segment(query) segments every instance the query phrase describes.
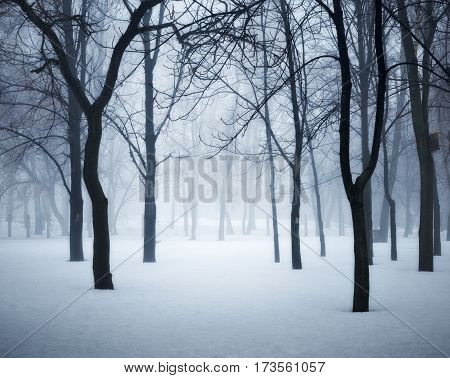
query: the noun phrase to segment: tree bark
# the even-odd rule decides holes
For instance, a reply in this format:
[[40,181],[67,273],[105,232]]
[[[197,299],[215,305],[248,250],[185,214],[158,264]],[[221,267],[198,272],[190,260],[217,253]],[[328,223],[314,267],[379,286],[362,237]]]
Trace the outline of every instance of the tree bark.
[[281,14],[283,22],[289,73],[290,98],[292,107],[292,112],[294,120],[295,136],[295,147],[293,167],[293,192],[291,208],[291,244],[292,266],[294,270],[302,269],[302,263],[300,251],[300,240],[299,229],[300,211],[301,189],[301,154],[303,147],[303,131],[300,120],[299,115],[300,108],[298,102],[296,80],[296,73],[294,59],[294,41],[287,8],[286,0],[280,0]]
[[[81,109],[74,93],[69,86],[68,93],[68,135],[69,147],[71,184],[70,191],[70,224],[69,229],[70,261],[83,261],[84,257],[82,241],[83,227],[83,208],[82,185],[81,140]],[[68,62],[68,68],[73,76],[77,78],[77,63],[76,59],[77,55],[74,38],[74,32],[71,20],[64,23],[64,34],[65,46],[69,57]],[[64,0],[63,5],[64,14],[70,18],[72,15],[72,0]],[[84,38],[81,38],[82,42],[81,51],[83,52],[86,48],[86,42]],[[81,63],[81,70],[84,71],[85,67]],[[80,84],[84,87],[84,77]]]
[[373,173],[377,163],[380,148],[384,117],[386,82],[387,75],[384,58],[382,12],[382,6],[381,1],[375,1],[375,45],[378,77],[376,101],[375,123],[372,149],[368,163],[364,168],[363,172],[359,175],[354,184],[350,164],[350,117],[352,86],[350,64],[342,9],[340,0],[333,0],[334,12],[329,9],[324,3],[320,2],[321,6],[326,10],[335,24],[341,74],[340,121],[339,125],[340,139],[340,164],[342,177],[347,197],[351,206],[354,236],[354,251],[355,263],[353,312],[365,312],[369,310],[369,260],[364,195],[365,187]]
[[[369,139],[369,116],[368,112],[369,108],[368,103],[369,99],[370,71],[367,66],[373,62],[372,53],[372,49],[369,43],[366,47],[366,35],[370,35],[371,25],[372,19],[366,15],[364,4],[372,5],[371,1],[366,3],[361,0],[357,2],[358,6],[356,12],[357,17],[358,57],[358,71],[360,95],[360,117],[361,139],[362,154],[361,161],[363,170],[367,166],[370,158]],[[364,190],[365,216],[365,223],[367,230],[367,238],[369,258],[368,259],[370,265],[373,265],[373,231],[372,208],[372,190],[370,178]]]
[[364,199],[362,193],[356,193],[354,199],[350,203],[351,207],[354,232],[354,253],[355,259],[354,282],[353,312],[365,312],[369,311],[369,294],[370,290],[369,275],[369,267],[366,235],[367,231],[365,222],[364,205]]
[[[264,113],[265,133],[269,159],[270,185],[269,187],[270,191],[270,195],[272,219],[274,254],[274,263],[280,263],[279,241],[278,220],[275,187],[275,169],[273,151],[271,132],[271,126],[269,105],[268,101],[265,101],[264,106]],[[266,30],[264,22],[264,13],[262,10],[261,15],[261,20],[263,40],[263,51],[264,67],[263,71],[264,77],[264,94],[265,98],[268,98],[268,65],[269,67],[266,45]]]
[[399,18],[401,22],[401,26],[402,38],[407,66],[413,127],[414,131],[419,162],[420,176],[420,214],[419,237],[419,271],[433,271],[433,182],[433,162],[429,142],[429,135],[428,124],[425,119],[422,106],[422,99],[418,69],[418,61],[410,30],[411,30],[406,10],[405,0],[397,0]]
[[92,203],[92,213],[94,240],[93,245],[93,262],[94,284],[96,289],[114,289],[110,267],[110,242],[108,222],[108,201],[105,195],[98,176],[99,151],[100,147],[102,132],[102,109],[93,109],[87,116],[89,131],[86,142],[85,149],[85,159],[83,173],[84,181]]

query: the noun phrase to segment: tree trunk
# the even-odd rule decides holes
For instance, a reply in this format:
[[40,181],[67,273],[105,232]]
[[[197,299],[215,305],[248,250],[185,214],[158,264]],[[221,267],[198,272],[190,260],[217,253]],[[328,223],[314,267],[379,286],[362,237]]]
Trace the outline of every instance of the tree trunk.
[[13,216],[14,206],[13,193],[11,189],[10,190],[8,194],[7,205],[7,219],[8,237],[12,237],[12,226]]
[[378,230],[374,230],[374,243],[387,243],[388,239],[388,229],[390,213],[390,207],[388,202],[385,196],[383,196],[381,211],[380,213],[379,228]]
[[28,195],[25,195],[24,200],[24,225],[26,232],[26,237],[29,238],[31,237],[31,221],[29,211],[29,200]]
[[247,210],[247,203],[244,201],[242,205],[243,209],[243,213],[241,225],[241,231],[243,235],[246,235],[246,228]]
[[[270,184],[270,195],[272,218],[273,239],[274,249],[274,262],[279,264],[280,260],[278,226],[275,186],[275,170],[273,152],[271,132],[271,126],[269,105],[268,101],[265,101],[264,106],[264,114],[265,130],[266,142],[268,150],[269,160]],[[264,25],[262,28],[263,40],[264,77],[264,94],[265,98],[268,98],[268,62],[266,44],[266,29],[264,24],[264,13],[262,10],[261,15],[261,25]]]
[[354,240],[354,254],[355,258],[354,283],[353,312],[365,312],[369,311],[369,292],[370,288],[369,281],[368,244],[366,238],[367,229],[365,225],[364,202],[363,195],[358,194],[356,199],[350,203],[352,213]]
[[375,45],[378,80],[377,87],[375,121],[372,148],[367,165],[363,168],[363,172],[353,181],[350,162],[350,130],[352,83],[351,76],[351,64],[348,52],[346,32],[344,25],[344,18],[340,1],[334,0],[334,12],[327,10],[335,25],[339,55],[341,78],[340,119],[339,123],[340,143],[340,167],[345,190],[351,207],[354,233],[354,250],[355,264],[353,312],[365,312],[369,310],[369,260],[370,254],[367,233],[372,231],[367,229],[365,209],[365,189],[377,165],[383,127],[387,72],[385,67],[383,41],[382,4],[378,1],[375,2]]
[[61,233],[63,236],[64,234],[64,219],[56,204],[56,193],[55,195],[56,186],[54,181],[48,183],[48,188],[47,195],[50,207],[58,222],[60,227]]
[[407,66],[413,127],[414,131],[419,162],[420,176],[420,214],[419,237],[419,271],[433,271],[433,178],[433,162],[429,142],[429,132],[422,106],[422,99],[418,69],[418,62],[415,49],[410,30],[411,30],[407,14],[404,0],[397,0],[399,17],[401,24],[402,38]]
[[296,74],[294,58],[294,40],[290,23],[286,0],[280,0],[281,15],[283,22],[289,72],[289,80],[290,98],[292,106],[292,112],[294,120],[295,138],[295,147],[293,167],[293,194],[291,210],[291,244],[292,266],[293,270],[302,269],[302,264],[300,250],[299,219],[300,215],[301,185],[301,155],[303,147],[303,130],[301,124],[299,115],[300,111],[297,94],[296,78]]
[[51,237],[51,215],[49,199],[48,195],[43,198],[44,213],[46,225],[46,235],[47,239],[50,239]]
[[433,228],[434,232],[433,237],[433,246],[434,256],[441,256],[442,252],[441,251],[441,242],[440,233],[441,229],[440,210],[440,205],[438,191],[437,180],[436,169],[433,169],[433,188],[434,192],[433,209]]
[[[82,115],[80,107],[73,91],[69,87],[68,96],[68,139],[69,143],[71,186],[70,191],[70,224],[69,229],[70,261],[83,261],[84,257],[82,241],[83,227],[83,209],[82,186],[81,140],[81,121]],[[73,25],[71,21],[64,22],[65,45],[70,58],[68,61],[72,75],[77,76],[77,54],[75,44]],[[84,86],[85,80],[84,74],[85,72],[84,58],[86,47],[86,38],[82,37],[82,31],[80,31],[81,61],[80,67],[81,73],[81,85]],[[63,5],[63,11],[69,21],[72,14],[72,0],[64,0]],[[86,6],[83,1],[83,9]]]
[[83,208],[82,185],[81,144],[80,140],[81,134],[80,125],[81,127],[81,111],[73,95],[69,93],[69,135],[70,153],[71,175],[70,212],[70,225],[69,229],[70,251],[70,261],[74,262],[79,261],[84,261],[84,257],[82,240],[83,234]]
[[308,146],[312,169],[314,181],[314,190],[316,202],[316,217],[320,241],[320,253],[322,257],[326,257],[326,251],[324,231],[322,213],[320,193],[319,186],[319,182],[315,160],[313,148],[312,147],[310,138],[308,136]]
[[145,194],[144,198],[145,202],[144,209],[144,243],[143,262],[149,262],[153,263],[156,262],[156,213],[155,190],[156,181],[155,180],[156,163],[155,158],[155,148],[154,143],[151,142],[147,143],[148,138],[146,133],[146,144],[147,151],[145,184]]
[[446,241],[450,241],[450,208],[448,212],[447,223],[447,232]]
[[[156,175],[156,148],[157,136],[154,121],[154,71],[158,57],[159,51],[159,46],[160,30],[157,34],[153,56],[151,53],[151,35],[147,30],[142,36],[145,53],[144,62],[145,88],[145,135],[146,157],[146,175],[144,179],[145,189],[144,228],[144,247],[143,262],[156,262],[156,210],[155,187],[156,183],[155,179]],[[143,25],[149,26],[151,16],[151,12],[147,11],[143,18]],[[159,24],[162,23],[164,12],[164,3],[161,4],[159,15]]]
[[39,185],[40,184],[34,184],[34,221],[35,219],[34,226],[34,231],[35,235],[42,235],[44,227],[43,222],[42,210],[41,195],[41,189]]
[[93,261],[94,283],[96,289],[114,289],[110,267],[110,242],[108,222],[108,201],[105,195],[98,176],[98,164],[99,154],[102,132],[102,111],[93,108],[87,118],[88,122],[89,131],[85,147],[85,157],[83,173],[84,181],[92,203],[92,213],[94,240],[93,245]]
[[292,266],[293,269],[296,270],[302,269],[302,263],[300,251],[299,219],[300,213],[300,169],[294,169],[293,176],[293,195],[291,207],[291,244]]
[[[360,117],[361,139],[361,145],[362,149],[361,160],[363,171],[367,166],[370,158],[369,139],[369,114],[368,116],[369,104],[370,70],[367,66],[374,63],[372,56],[372,47],[370,43],[366,43],[366,36],[372,27],[372,18],[367,15],[364,1],[358,1],[357,18],[358,54],[358,70],[360,97]],[[364,190],[365,217],[365,223],[367,230],[368,256],[370,265],[373,265],[373,231],[372,208],[372,192],[370,178]]]
[[383,149],[383,157],[384,163],[383,167],[384,171],[383,173],[384,183],[384,192],[385,198],[389,205],[390,222],[391,230],[391,261],[397,261],[397,246],[396,223],[396,215],[395,202],[392,196],[389,179],[389,162],[387,148],[387,143],[386,139],[387,137],[385,128],[384,126]]

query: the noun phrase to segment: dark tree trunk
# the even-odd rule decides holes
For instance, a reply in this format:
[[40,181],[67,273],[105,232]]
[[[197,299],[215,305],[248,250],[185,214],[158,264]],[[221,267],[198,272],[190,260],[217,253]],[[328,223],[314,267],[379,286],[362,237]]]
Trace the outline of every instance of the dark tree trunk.
[[367,230],[365,226],[364,202],[363,195],[357,194],[355,199],[350,204],[352,212],[352,216],[354,233],[354,254],[355,258],[354,283],[353,312],[365,312],[369,311],[369,293],[370,289],[369,280],[369,269],[368,258],[369,252],[367,249],[368,244],[366,238]]
[[[81,123],[82,113],[76,97],[73,91],[69,87],[68,96],[68,134],[70,161],[71,170],[70,173],[71,177],[70,200],[70,225],[69,227],[70,261],[83,261],[84,257],[82,241],[83,227],[83,213],[82,180],[81,145]],[[77,72],[77,53],[75,43],[73,24],[71,21],[63,23],[65,45],[69,57],[68,62],[68,69],[74,77],[78,77]],[[82,77],[80,83],[83,90],[85,81],[85,63],[86,39],[82,30],[80,30],[80,47],[81,57],[80,68]],[[64,14],[69,18],[72,16],[72,0],[64,0],[63,5]],[[83,16],[87,8],[85,2],[83,0]]]
[[420,176],[420,214],[419,237],[419,271],[433,271],[433,194],[434,190],[433,185],[433,162],[429,142],[429,135],[428,124],[423,110],[423,106],[418,69],[418,61],[413,40],[410,31],[411,29],[404,0],[397,0],[399,18],[401,22],[402,39],[407,65],[413,127],[414,131],[419,162]]
[[70,153],[71,177],[70,210],[69,243],[70,243],[70,261],[84,261],[84,257],[82,240],[83,234],[83,208],[82,185],[81,143],[80,141],[81,135],[81,111],[72,93],[69,93],[69,137]]
[[[154,144],[150,141],[146,144],[147,148],[147,152],[145,186],[145,196],[144,219],[144,247],[143,262],[149,262],[153,263],[156,262],[156,213],[155,190],[155,176],[156,166]],[[148,138],[146,135],[146,142]]]
[[291,209],[291,244],[292,264],[292,268],[295,270],[302,269],[302,263],[300,251],[299,217],[300,213],[300,169],[294,168],[293,179],[294,184],[293,189],[293,195]]
[[105,195],[98,176],[98,164],[99,154],[102,132],[102,112],[103,111],[93,108],[87,118],[88,122],[89,131],[85,147],[85,159],[83,173],[84,181],[92,203],[92,215],[94,239],[93,246],[93,261],[94,283],[96,289],[114,289],[110,267],[110,242],[108,222],[108,201]]
[[353,182],[350,164],[350,117],[352,85],[351,76],[351,63],[349,58],[344,20],[341,4],[339,0],[333,0],[334,12],[321,3],[335,23],[341,73],[340,122],[339,126],[340,138],[340,165],[345,191],[351,207],[354,233],[354,250],[355,264],[353,312],[365,312],[369,310],[369,260],[370,254],[367,233],[365,209],[365,188],[376,167],[380,148],[384,117],[384,111],[387,73],[384,59],[382,13],[382,5],[380,1],[375,1],[375,45],[378,77],[376,101],[375,123],[372,149],[368,162],[360,176]]
[[[366,67],[374,62],[372,55],[371,37],[366,42],[367,35],[371,36],[372,22],[373,18],[367,15],[364,1],[358,1],[358,9],[356,10],[357,20],[358,52],[358,70],[360,97],[360,119],[362,156],[362,169],[366,168],[370,159],[369,138],[369,117],[368,113],[369,107],[370,70]],[[373,265],[373,231],[372,208],[372,191],[370,178],[364,190],[365,217],[365,223],[367,230],[367,241],[368,245],[367,249],[369,253],[369,264]],[[365,4],[372,4],[371,1]]]
[[387,140],[386,142],[387,135],[384,129],[383,146],[383,158],[384,162],[383,167],[384,171],[383,175],[384,181],[384,192],[385,198],[389,205],[390,222],[391,230],[391,261],[397,261],[397,246],[396,223],[396,215],[395,202],[392,196],[389,177],[389,162],[387,148]]
[[[391,165],[388,170],[384,170],[384,175],[387,175],[387,178],[389,186],[389,192],[393,193],[396,180],[400,152],[401,132],[402,128],[399,123],[399,119],[404,111],[406,96],[406,88],[402,87],[398,95],[397,100],[396,115],[397,119],[395,120],[393,125],[394,129],[394,134],[392,144],[391,160],[387,162]],[[389,217],[391,217],[392,209],[385,196],[383,199],[380,217],[380,226],[377,243],[378,242],[386,243],[388,238],[388,229]],[[402,65],[400,79],[403,81],[407,82],[406,68]],[[404,53],[402,47],[400,56],[402,61],[404,60]]]
[[[145,90],[145,113],[146,117],[145,124],[146,167],[146,175],[144,179],[145,191],[144,224],[144,245],[143,262],[156,262],[156,200],[155,196],[156,174],[156,147],[157,137],[154,120],[154,71],[158,57],[159,51],[159,45],[160,31],[158,31],[153,54],[151,54],[151,34],[147,31],[142,34],[143,43],[146,54],[144,60]],[[151,12],[147,11],[143,18],[143,23],[145,27],[150,25]],[[164,12],[164,4],[160,6],[159,19],[159,24],[162,23]]]
[[301,185],[301,154],[303,147],[303,130],[300,119],[300,111],[297,94],[296,75],[294,56],[294,40],[290,23],[289,15],[287,7],[286,0],[280,0],[281,15],[283,22],[289,72],[289,80],[290,98],[292,106],[292,112],[294,120],[295,136],[295,147],[293,167],[293,193],[291,209],[291,241],[292,269],[302,269],[302,263],[300,251],[299,219],[300,215]]

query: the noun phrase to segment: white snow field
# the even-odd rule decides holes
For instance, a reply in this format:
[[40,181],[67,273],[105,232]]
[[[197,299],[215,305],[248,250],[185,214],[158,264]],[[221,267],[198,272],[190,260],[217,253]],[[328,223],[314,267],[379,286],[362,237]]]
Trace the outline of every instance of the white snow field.
[[[112,262],[115,291],[87,290],[92,283],[90,247],[92,240],[86,240],[87,262],[67,263],[68,243],[65,239],[0,240],[0,354],[12,357],[443,357],[450,353],[450,243],[443,241],[443,257],[435,257],[435,273],[417,273],[417,239],[399,237],[399,262],[389,262],[389,244],[375,244],[375,264],[371,269],[371,309],[369,313],[357,314],[351,313],[353,256],[351,237],[327,237],[328,257],[323,259],[302,244],[303,271],[291,271],[288,233],[281,233],[282,264],[272,263],[272,239],[261,234],[256,236],[235,236],[224,242],[207,239],[192,241],[177,237],[162,237],[157,246],[157,264],[141,264],[140,238],[112,237]],[[318,237],[302,237],[307,244],[318,251]]]

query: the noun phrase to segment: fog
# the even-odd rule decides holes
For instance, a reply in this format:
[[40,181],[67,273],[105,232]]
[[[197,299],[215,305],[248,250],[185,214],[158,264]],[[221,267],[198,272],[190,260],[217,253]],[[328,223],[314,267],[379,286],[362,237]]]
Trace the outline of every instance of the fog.
[[0,2],[0,297],[5,305],[0,309],[0,353],[4,356],[37,357],[287,357],[310,356],[339,357],[414,357],[447,356],[450,349],[449,304],[444,301],[450,284],[449,51],[448,4],[434,2],[298,1],[108,1],[73,0],[32,2],[12,0]]

